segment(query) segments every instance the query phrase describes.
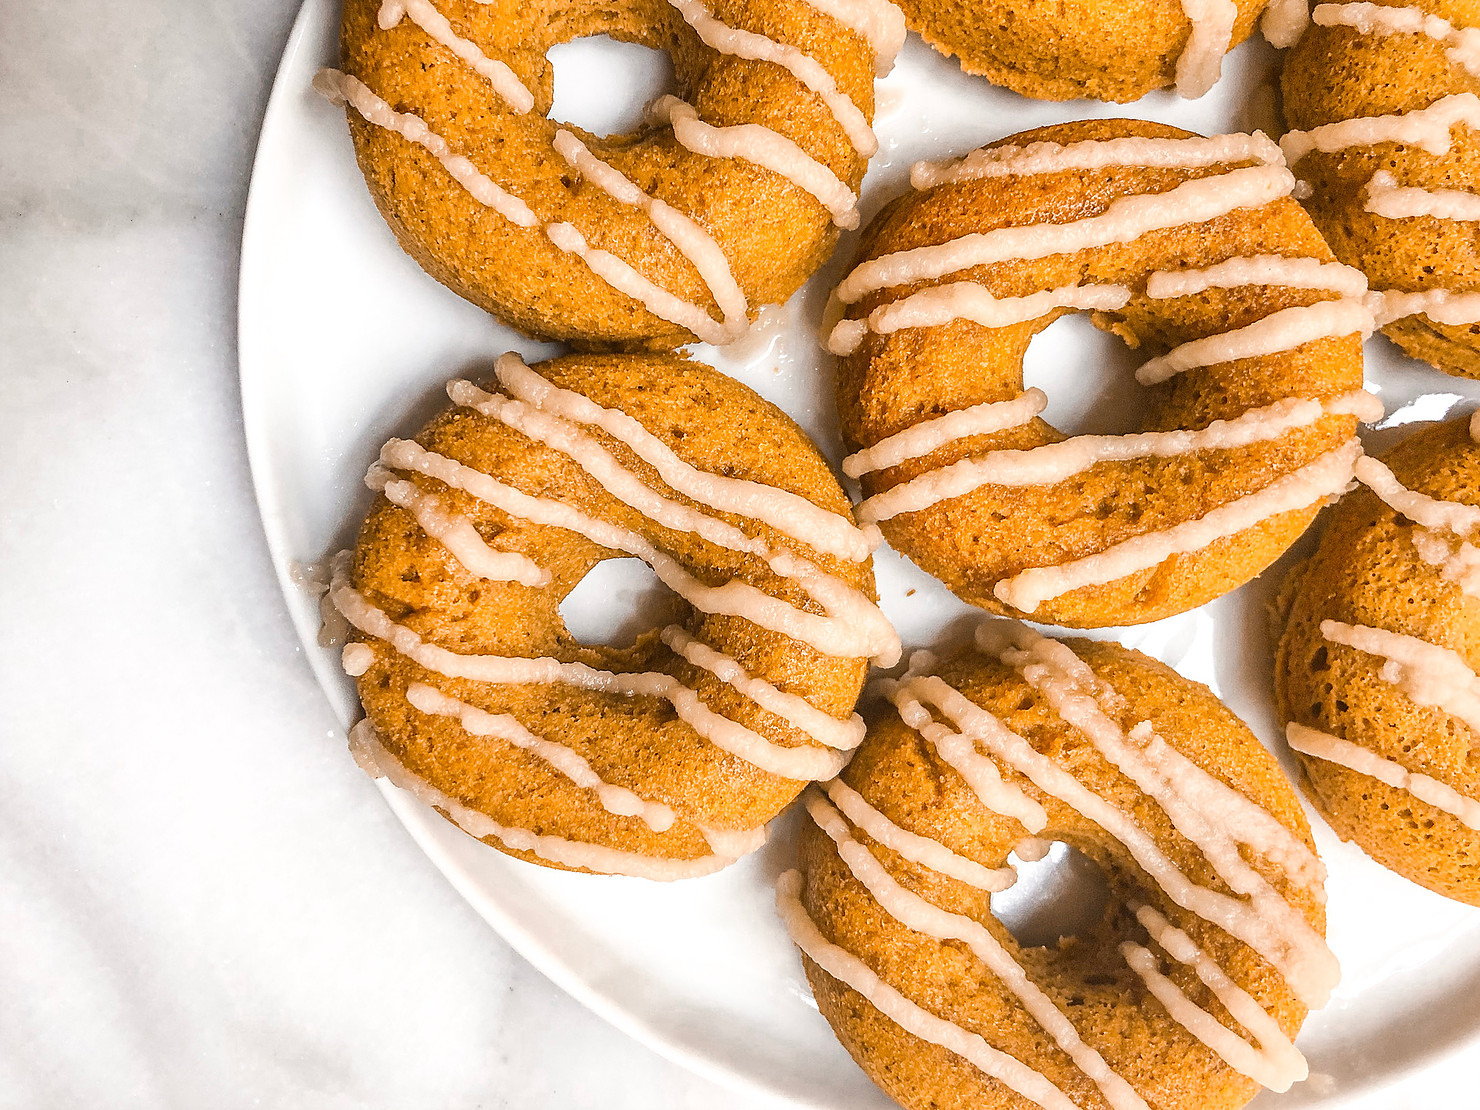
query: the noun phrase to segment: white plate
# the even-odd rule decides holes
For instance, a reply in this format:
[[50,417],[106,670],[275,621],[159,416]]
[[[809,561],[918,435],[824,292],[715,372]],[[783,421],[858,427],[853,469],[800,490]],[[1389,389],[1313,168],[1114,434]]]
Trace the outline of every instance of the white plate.
[[[529,342],[438,286],[402,253],[374,209],[355,165],[342,113],[309,91],[312,72],[336,58],[337,9],[329,0],[307,0],[289,40],[261,136],[244,233],[240,296],[240,357],[246,430],[263,522],[293,618],[322,687],[347,725],[358,710],[334,654],[316,647],[316,605],[290,581],[289,566],[345,544],[369,498],[360,478],[385,437],[410,433],[444,402],[439,387],[449,376],[482,370],[505,348],[538,358],[557,349]],[[461,834],[430,811],[385,786],[388,802],[423,849],[474,907],[533,964],[581,1001],[654,1049],[720,1082],[827,1110],[862,1110],[890,1105],[848,1058],[818,1014],[771,904],[770,881],[787,864],[790,818],[777,822],[769,847],[721,875],[669,886],[554,872],[515,861]],[[1330,865],[1330,940],[1346,971],[1332,1005],[1311,1017],[1300,1041],[1320,1079],[1258,1105],[1302,1106],[1335,1092],[1340,1101],[1458,1047],[1480,1031],[1480,914],[1398,879],[1335,839],[1316,819],[1319,847]],[[1201,102],[1157,94],[1129,107],[1033,103],[967,78],[912,37],[894,74],[882,84],[881,152],[865,184],[865,217],[903,187],[911,161],[959,152],[1023,128],[1071,117],[1137,115],[1212,133],[1261,125],[1273,102],[1274,54],[1260,43],[1245,44],[1228,60],[1226,81]],[[1267,740],[1275,735],[1261,610],[1276,573],[1206,608],[1119,636],[1212,687]],[[783,311],[772,349],[741,358],[699,353],[791,412],[836,461],[841,452],[830,399],[830,372],[809,334],[823,296],[854,248],[850,235],[828,267]],[[1124,428],[1131,387],[1125,355],[1080,320],[1059,322],[1033,345],[1030,374],[1061,400],[1048,411],[1061,427],[1077,427],[1099,396],[1120,395],[1113,425],[1096,412],[1101,430]],[[1410,362],[1377,339],[1368,345],[1369,379],[1400,422],[1441,417],[1480,398],[1480,389]],[[972,611],[887,550],[877,565],[882,603],[909,645],[927,646],[968,622]],[[566,93],[611,99],[584,68],[586,86],[561,82]]]

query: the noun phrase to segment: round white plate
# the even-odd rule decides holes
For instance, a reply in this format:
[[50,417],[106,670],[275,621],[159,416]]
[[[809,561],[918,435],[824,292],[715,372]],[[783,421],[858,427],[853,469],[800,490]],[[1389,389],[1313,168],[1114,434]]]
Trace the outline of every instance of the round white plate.
[[[315,673],[346,726],[359,710],[334,653],[317,647],[317,605],[292,583],[289,567],[345,545],[370,497],[360,479],[385,437],[410,433],[445,402],[440,387],[449,376],[483,373],[504,349],[539,358],[558,349],[528,341],[436,284],[402,253],[375,211],[355,165],[342,111],[311,93],[310,76],[336,57],[337,8],[330,0],[307,0],[288,43],[261,136],[246,217],[240,287],[240,359],[246,431],[264,526],[290,609]],[[770,882],[788,863],[792,816],[777,821],[767,848],[720,875],[668,886],[555,872],[515,861],[467,837],[427,809],[385,785],[388,802],[427,854],[474,907],[529,960],[573,995],[645,1044],[715,1080],[822,1110],[863,1110],[890,1105],[848,1058],[814,1008],[795,954],[772,911]],[[1480,1031],[1480,914],[1398,879],[1334,838],[1315,818],[1320,851],[1330,864],[1329,937],[1346,973],[1331,1006],[1311,1017],[1299,1041],[1318,1077],[1281,1098],[1265,1093],[1258,1106],[1340,1102],[1459,1046]],[[1073,117],[1132,115],[1172,122],[1207,133],[1269,126],[1276,58],[1262,43],[1248,43],[1227,60],[1225,81],[1198,103],[1158,94],[1126,107],[1032,103],[969,78],[912,37],[894,73],[881,84],[880,153],[864,185],[865,218],[903,188],[912,161],[958,153],[1023,128]],[[1209,684],[1268,741],[1275,737],[1262,611],[1279,569],[1199,612],[1122,633],[1119,638]],[[830,368],[811,338],[822,300],[854,249],[849,235],[827,268],[784,308],[769,310],[771,342],[745,353],[696,351],[789,411],[836,461],[841,453],[830,397]],[[1124,430],[1135,416],[1128,355],[1081,320],[1069,319],[1038,338],[1030,356],[1030,377],[1058,398],[1047,415],[1065,429]],[[1389,407],[1386,428],[1472,406],[1480,389],[1408,361],[1380,338],[1368,344],[1369,381]],[[970,623],[973,611],[887,549],[877,561],[882,604],[910,646],[934,645]],[[580,68],[561,62],[560,97],[589,113],[610,104],[612,74],[588,54]],[[1378,429],[1369,438],[1381,447],[1395,435]]]

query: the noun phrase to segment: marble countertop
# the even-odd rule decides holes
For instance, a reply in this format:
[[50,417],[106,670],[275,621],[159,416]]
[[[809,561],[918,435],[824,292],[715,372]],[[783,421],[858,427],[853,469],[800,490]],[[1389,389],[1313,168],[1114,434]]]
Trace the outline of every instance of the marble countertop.
[[[759,1107],[664,1062],[583,1010],[512,954],[435,872],[344,752],[329,711],[303,662],[269,566],[253,503],[240,424],[235,357],[236,267],[251,158],[270,81],[294,12],[294,0],[8,3],[0,49],[0,389],[0,935],[0,1107],[604,1107]],[[1363,1101],[1361,1107],[1450,1106],[1477,1059],[1452,1061]]]

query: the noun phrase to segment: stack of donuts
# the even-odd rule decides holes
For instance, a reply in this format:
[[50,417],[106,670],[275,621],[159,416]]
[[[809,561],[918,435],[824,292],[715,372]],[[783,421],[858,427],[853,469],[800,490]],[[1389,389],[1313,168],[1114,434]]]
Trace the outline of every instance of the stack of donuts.
[[[788,806],[807,814],[775,899],[823,1016],[868,1075],[906,1108],[1230,1110],[1309,1075],[1295,1035],[1340,979],[1325,933],[1324,869],[1299,798],[1382,865],[1446,897],[1480,905],[1480,417],[1439,422],[1374,458],[1358,433],[1385,409],[1363,386],[1363,345],[1378,329],[1431,372],[1480,378],[1480,32],[1455,5],[1283,0],[1141,0],[1126,4],[996,0],[969,8],[884,0],[624,0],[524,5],[501,0],[345,0],[339,61],[313,84],[343,107],[369,192],[401,246],[432,278],[532,338],[566,343],[570,353],[532,365],[503,353],[486,378],[449,380],[444,411],[365,462],[374,505],[321,580],[324,623],[365,709],[349,736],[353,758],[488,845],[534,866],[662,881],[705,877],[752,853]],[[912,29],[971,73],[1030,98],[1131,101],[1161,87],[1196,98],[1217,82],[1224,55],[1258,28],[1283,55],[1284,134],[1203,135],[1130,118],[1063,121],[911,170],[908,187],[863,226],[859,191],[874,153],[874,88]],[[1139,625],[1204,607],[1269,570],[1332,504],[1308,557],[1286,567],[1274,606],[1271,688],[1298,781],[1209,689],[1116,642],[1039,632]],[[840,475],[789,416],[685,349],[736,343],[764,305],[787,301],[850,234],[852,257],[817,323],[847,455]],[[1135,350],[1143,423],[1130,434],[1065,434],[1044,419],[1049,397],[1024,382],[1024,356],[1036,334],[1076,311]],[[675,79],[633,133],[603,137],[552,119],[551,47],[597,33],[666,51]],[[1055,945],[1022,943],[994,913],[992,900],[1057,843],[1090,861],[1109,891],[1099,916]],[[972,643],[942,656],[904,649],[875,592],[872,555],[885,542],[984,614]],[[625,646],[583,644],[566,626],[560,607],[596,565],[622,557],[642,560],[675,598],[672,618]]]

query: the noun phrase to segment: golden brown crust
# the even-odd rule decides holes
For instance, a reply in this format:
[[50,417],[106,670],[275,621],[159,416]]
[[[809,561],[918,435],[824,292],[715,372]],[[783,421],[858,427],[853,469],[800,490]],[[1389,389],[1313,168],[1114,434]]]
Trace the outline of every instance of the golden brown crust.
[[[1433,290],[1470,291],[1480,289],[1480,247],[1472,222],[1424,217],[1389,219],[1366,211],[1366,186],[1376,171],[1389,171],[1401,186],[1480,192],[1480,137],[1468,127],[1456,126],[1449,152],[1438,157],[1415,146],[1387,143],[1306,154],[1291,167],[1313,190],[1304,205],[1340,260],[1364,271],[1373,290]],[[1284,111],[1290,128],[1301,130],[1359,117],[1404,113],[1428,106],[1446,95],[1475,91],[1475,79],[1447,55],[1448,46],[1423,34],[1363,34],[1351,27],[1312,25],[1286,56],[1282,79]],[[1480,378],[1480,325],[1440,325],[1420,316],[1403,319],[1383,329],[1405,352],[1451,374]],[[1480,26],[1480,4],[1458,0],[1373,0],[1383,6],[1417,8],[1464,26]]]
[[[1170,902],[1113,837],[1005,766],[1002,775],[1045,806],[1050,821],[1039,837],[1067,843],[1100,865],[1111,891],[1102,919],[1055,947],[1022,948],[992,915],[987,894],[905,860],[854,827],[851,831],[906,889],[984,925],[1117,1072],[1159,1110],[1232,1110],[1251,1099],[1257,1084],[1233,1070],[1172,1020],[1125,962],[1118,944],[1147,939],[1127,904],[1152,904],[1183,929],[1263,1005],[1292,1038],[1307,1013],[1278,973],[1245,945]],[[939,942],[892,919],[850,872],[830,839],[809,822],[802,836],[803,904],[826,938],[855,955],[915,1004],[972,1032],[1051,1079],[1080,1107],[1104,1107],[1104,1095],[1025,1012],[1016,998],[963,944]],[[1117,718],[1125,729],[1149,718],[1159,735],[1203,769],[1262,805],[1309,846],[1310,832],[1295,794],[1274,760],[1243,724],[1206,689],[1145,656],[1112,643],[1068,642],[1124,700]],[[987,867],[1001,866],[1026,831],[1017,821],[989,811],[929,745],[891,713],[871,722],[869,735],[842,778],[898,825],[937,840]],[[942,1048],[903,1031],[864,999],[808,961],[807,970],[822,1011],[854,1058],[905,1110],[1030,1110],[1035,1105]],[[1174,829],[1164,812],[1048,707],[1016,671],[988,657],[966,652],[940,666],[941,677],[1135,819],[1195,882],[1226,891],[1204,856]],[[1322,904],[1257,855],[1248,858],[1317,929],[1325,929]],[[1164,960],[1161,967],[1197,1004],[1246,1035],[1185,967]]]
[[[1420,706],[1379,675],[1383,660],[1325,640],[1319,626],[1324,619],[1369,626],[1423,638],[1459,652],[1473,667],[1480,666],[1480,600],[1468,596],[1416,553],[1413,543],[1414,526],[1363,487],[1343,499],[1316,551],[1292,586],[1276,660],[1275,691],[1281,717],[1360,745],[1415,772],[1426,774],[1471,797],[1480,796],[1480,766],[1470,746],[1476,738],[1458,721],[1438,708]],[[1301,754],[1302,788],[1340,837],[1353,841],[1382,865],[1438,893],[1471,904],[1480,904],[1480,834],[1450,814],[1365,775]],[[1480,505],[1480,450],[1461,421],[1429,427],[1382,458],[1403,485],[1438,498]]]
[[[689,215],[718,241],[752,306],[783,301],[821,264],[837,239],[830,215],[811,195],[772,172],[744,160],[704,158],[677,145],[670,128],[647,124],[630,134],[602,137],[545,118],[553,93],[548,48],[585,35],[604,34],[667,51],[674,62],[676,91],[714,126],[760,123],[795,141],[856,190],[866,166],[823,101],[776,65],[719,55],[703,45],[674,8],[662,0],[632,0],[561,8],[503,0],[438,0],[455,31],[510,66],[536,97],[532,112],[516,115],[493,95],[486,80],[408,19],[385,31],[375,24],[381,0],[346,0],[341,33],[342,66],[398,111],[414,113],[490,178],[529,204],[542,225],[521,229],[477,201],[425,150],[348,112],[356,153],[372,196],[405,250],[438,281],[526,333],[591,349],[667,349],[695,338],[598,278],[579,258],[555,248],[542,226],[567,221],[583,233],[591,247],[613,252],[657,285],[718,315],[712,295],[694,267],[640,210],[620,203],[573,171],[551,146],[557,128],[567,129],[647,192]],[[863,38],[799,0],[721,0],[713,5],[716,17],[798,47],[818,60],[867,116],[873,107],[873,56]]]
[[[662,698],[618,696],[559,685],[493,685],[434,674],[372,639],[376,661],[359,680],[360,697],[385,746],[415,774],[505,826],[657,856],[690,859],[711,853],[694,824],[749,830],[768,820],[793,799],[803,783],[769,774],[703,740]],[[710,708],[788,748],[812,740],[709,674],[679,659],[651,633],[629,651],[582,645],[564,628],[560,602],[599,561],[623,556],[561,529],[529,523],[417,473],[405,475],[467,517],[495,550],[523,553],[553,576],[542,588],[476,579],[406,511],[379,497],[359,532],[352,583],[379,607],[429,641],[461,654],[548,657],[620,672],[662,670],[694,688]],[[568,356],[536,367],[546,379],[634,417],[693,466],[788,489],[831,511],[847,513],[847,500],[815,447],[784,413],[717,371],[675,356]],[[556,499],[636,532],[711,585],[736,577],[815,611],[816,604],[754,557],[727,552],[686,533],[660,527],[608,494],[571,459],[471,410],[453,409],[433,419],[416,441],[530,494]],[[868,669],[865,659],[831,657],[738,618],[706,615],[682,605],[675,623],[759,676],[840,718],[848,717]],[[603,780],[671,806],[681,818],[668,833],[654,833],[636,817],[616,817],[540,758],[497,739],[472,737],[451,718],[426,715],[408,704],[405,688],[415,680],[490,712],[512,714],[534,734],[571,747],[585,757]],[[818,554],[759,522],[706,510],[780,546],[796,551],[873,597],[872,567]],[[614,439],[587,428],[626,465],[673,500],[695,504],[662,484],[654,471]]]
[[[1059,101],[1083,97],[1125,103],[1174,83],[1177,60],[1185,48],[1192,27],[1179,0],[1129,0],[1123,3],[1056,3],[1051,0],[992,0],[986,4],[958,0],[899,0],[909,26],[940,52],[958,57],[963,70],[1030,98]],[[1248,37],[1267,0],[1239,0],[1230,49]]]
[[[994,584],[1028,567],[1057,565],[1150,531],[1173,525],[1246,495],[1349,440],[1356,422],[1349,416],[1329,416],[1310,427],[1232,453],[1212,452],[1100,466],[1052,487],[987,487],[881,524],[890,543],[971,603],[997,613],[1012,613],[993,593]],[[1296,202],[1285,199],[1259,209],[1241,209],[1214,221],[1150,233],[1130,244],[964,270],[945,279],[983,282],[998,296],[1018,295],[1078,282],[1127,283],[1136,294],[1120,313],[1095,313],[1095,322],[1152,355],[1185,341],[1240,327],[1282,308],[1313,303],[1332,294],[1264,286],[1212,289],[1196,296],[1156,301],[1144,297],[1146,275],[1154,269],[1198,268],[1235,256],[1275,253],[1331,260],[1331,253]],[[993,329],[966,321],[867,337],[860,349],[839,362],[836,393],[844,435],[850,446],[866,446],[934,415],[1016,396],[1023,389],[1022,360],[1030,339],[1061,312],[1030,323]],[[1023,178],[985,178],[908,194],[889,205],[868,228],[857,261],[1036,219],[1064,222],[1101,213],[1117,196],[1170,189],[1183,180],[1229,170],[1217,166],[1198,171],[1130,167]],[[1319,506],[1314,504],[1103,586],[1084,587],[1047,601],[1031,615],[1034,620],[1074,627],[1136,624],[1195,608],[1246,582],[1274,561],[1311,522]],[[1330,397],[1361,387],[1361,337],[1349,335],[1305,345],[1297,350],[1183,373],[1148,389],[1145,429],[1197,428],[1291,396]],[[1032,447],[1066,438],[1041,419],[1017,429],[959,440],[931,454],[864,477],[864,492],[871,496],[929,470],[987,450]],[[1002,144],[1141,136],[1186,137],[1181,129],[1126,119],[1055,125],[1003,139]],[[924,283],[871,293],[849,313],[856,317],[922,288]]]

